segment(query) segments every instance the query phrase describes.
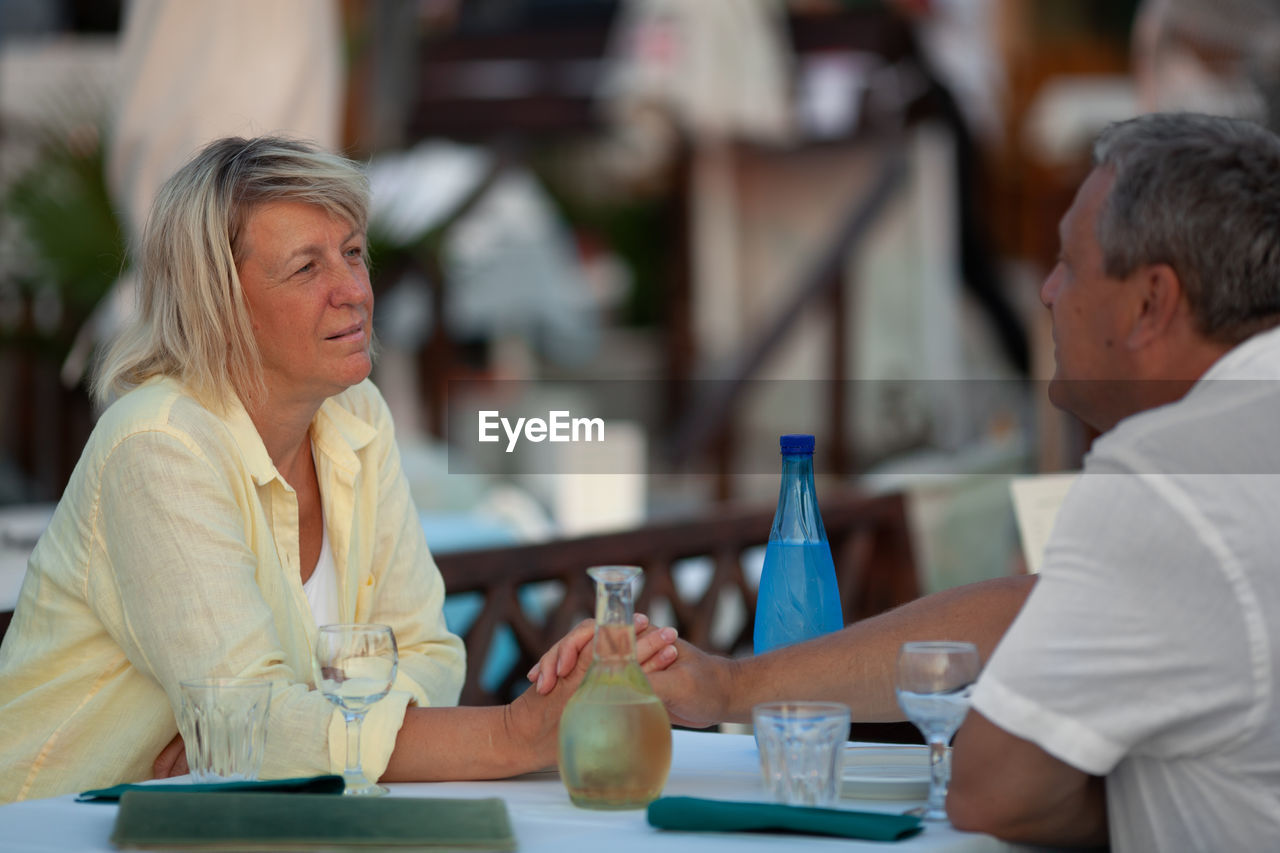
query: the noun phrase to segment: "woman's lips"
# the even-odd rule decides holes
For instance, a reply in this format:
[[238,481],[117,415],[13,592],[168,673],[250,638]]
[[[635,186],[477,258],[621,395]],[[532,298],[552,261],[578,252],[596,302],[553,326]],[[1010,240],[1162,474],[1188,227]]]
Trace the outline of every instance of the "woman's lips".
[[357,323],[342,330],[337,333],[326,338],[326,340],[335,341],[341,341],[355,339],[363,337],[364,331],[364,323]]

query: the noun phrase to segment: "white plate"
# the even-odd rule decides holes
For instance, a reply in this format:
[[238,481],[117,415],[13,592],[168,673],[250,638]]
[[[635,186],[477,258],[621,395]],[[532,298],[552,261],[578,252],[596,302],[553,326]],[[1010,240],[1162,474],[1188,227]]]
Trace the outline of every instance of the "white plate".
[[846,745],[844,753],[841,796],[845,797],[871,799],[923,800],[927,798],[930,781],[929,750],[927,746],[885,744],[868,746]]

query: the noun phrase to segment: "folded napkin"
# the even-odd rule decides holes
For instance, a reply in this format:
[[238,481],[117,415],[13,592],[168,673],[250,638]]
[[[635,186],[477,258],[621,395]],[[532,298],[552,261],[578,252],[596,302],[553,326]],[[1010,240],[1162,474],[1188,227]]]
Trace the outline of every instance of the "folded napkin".
[[743,831],[778,832],[836,836],[878,841],[895,841],[911,837],[922,830],[921,819],[915,816],[752,802],[723,801],[686,797],[665,797],[653,801],[648,807],[648,822],[657,828],[686,831],[715,831],[720,832]]
[[246,792],[181,794],[171,789],[160,791],[136,790],[123,793],[110,840],[115,847],[125,849],[221,851],[236,850],[360,851],[397,849],[516,850],[516,840],[502,799],[378,798]]
[[135,790],[188,793],[235,792],[339,794],[344,790],[344,778],[339,775],[319,775],[321,776],[259,781],[236,781],[217,783],[182,783],[122,784],[107,788],[90,790],[81,793],[76,797],[77,802],[117,802],[124,792]]

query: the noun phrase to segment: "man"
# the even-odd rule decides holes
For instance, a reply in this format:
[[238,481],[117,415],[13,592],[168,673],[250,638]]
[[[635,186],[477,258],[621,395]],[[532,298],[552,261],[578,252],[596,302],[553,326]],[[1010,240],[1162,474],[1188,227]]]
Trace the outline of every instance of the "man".
[[943,592],[813,641],[750,659],[713,658],[682,642],[675,665],[651,678],[677,721],[695,725],[748,717],[754,703],[779,698],[834,699],[851,705],[856,720],[901,719],[891,688],[899,644],[909,640],[972,640],[988,661],[955,744],[948,812],[954,826],[1039,844],[1110,844],[1119,851],[1274,849],[1280,834],[1280,465],[1280,286],[1280,138],[1244,121],[1192,115],[1152,115],[1111,126],[1096,143],[1094,168],[1060,223],[1061,254],[1040,295],[1052,314],[1056,365],[1049,398],[1102,432],[1061,510],[1039,576],[1001,579]]

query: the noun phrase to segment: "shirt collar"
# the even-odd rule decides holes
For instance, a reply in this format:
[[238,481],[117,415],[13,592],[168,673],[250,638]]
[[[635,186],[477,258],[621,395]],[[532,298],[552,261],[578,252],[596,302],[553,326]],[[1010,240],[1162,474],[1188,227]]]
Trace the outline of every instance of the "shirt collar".
[[318,450],[332,457],[336,464],[353,472],[359,472],[360,463],[356,453],[373,441],[377,434],[377,427],[340,404],[337,399],[331,397],[324,401],[312,422],[311,428],[313,440]]
[[[335,464],[354,473],[359,471],[360,463],[356,453],[370,443],[377,435],[376,427],[340,405],[335,398],[328,398],[322,404],[311,424],[312,439],[319,451],[331,457]],[[257,485],[264,485],[280,475],[266,450],[265,445],[242,402],[234,395],[229,404],[226,423],[245,460],[247,469]]]
[[1235,378],[1276,378],[1277,362],[1280,357],[1280,326],[1254,335],[1234,347],[1217,360],[1201,377],[1197,385],[1209,380],[1221,378],[1224,373]]
[[267,452],[263,441],[243,404],[238,397],[232,394],[227,405],[226,424],[244,459],[249,473],[257,485],[263,486],[279,475]]

